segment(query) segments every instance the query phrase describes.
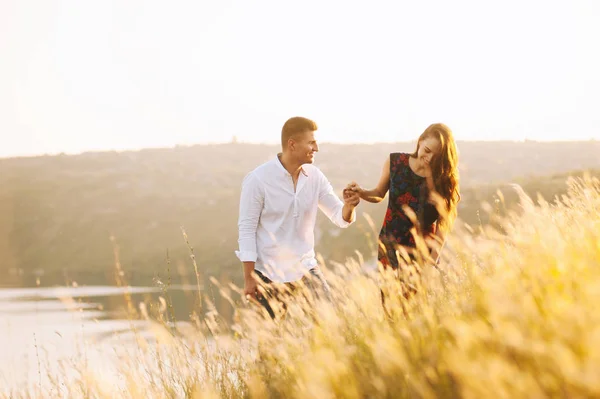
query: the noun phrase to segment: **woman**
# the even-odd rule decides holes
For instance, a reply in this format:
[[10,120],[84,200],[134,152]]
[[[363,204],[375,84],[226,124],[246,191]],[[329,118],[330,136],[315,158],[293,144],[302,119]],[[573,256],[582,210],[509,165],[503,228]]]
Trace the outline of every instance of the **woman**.
[[415,232],[425,239],[433,261],[437,263],[439,259],[439,253],[445,240],[445,235],[451,228],[456,216],[456,207],[460,198],[458,186],[458,157],[455,142],[451,131],[445,124],[437,123],[429,126],[420,136],[414,153],[391,153],[385,162],[379,182],[373,190],[364,189],[354,182],[346,188],[358,192],[362,200],[379,204],[390,191],[388,207],[379,236],[380,241],[378,260],[386,267],[398,268],[399,264],[396,250],[405,250],[412,260],[418,259],[415,238],[411,231],[414,227]]

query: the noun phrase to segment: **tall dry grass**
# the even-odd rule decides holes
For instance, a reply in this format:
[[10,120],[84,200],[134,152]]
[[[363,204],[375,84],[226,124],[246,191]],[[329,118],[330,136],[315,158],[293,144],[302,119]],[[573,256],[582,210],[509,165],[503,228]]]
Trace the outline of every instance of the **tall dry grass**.
[[[454,397],[475,398],[600,397],[600,312],[595,310],[600,300],[600,181],[587,178],[569,181],[569,193],[551,203],[521,196],[522,212],[499,222],[497,231],[489,228],[474,236],[468,226],[458,227],[449,242],[439,269],[424,265],[419,272],[403,278],[418,291],[407,300],[402,296],[406,288],[392,272],[365,272],[360,257],[350,260],[344,265],[328,265],[327,276],[333,289],[331,302],[297,298],[276,322],[258,313],[252,304],[239,306],[237,287],[221,287],[221,294],[237,306],[234,326],[227,326],[210,305],[194,329],[159,328],[153,340],[139,338],[135,349],[121,355],[115,367],[119,379],[108,381],[91,366],[87,368],[76,362],[62,367],[51,378],[50,388],[41,393],[34,388],[6,393],[15,397],[116,397],[149,398],[179,397],[202,398],[224,397],[279,398],[411,398]],[[386,313],[381,304],[381,290],[387,293]]]

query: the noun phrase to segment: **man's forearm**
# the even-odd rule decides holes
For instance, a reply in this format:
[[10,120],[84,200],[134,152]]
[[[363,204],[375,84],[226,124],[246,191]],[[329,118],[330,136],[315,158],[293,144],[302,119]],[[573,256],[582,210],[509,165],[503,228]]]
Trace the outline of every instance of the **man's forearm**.
[[355,216],[355,206],[347,205],[349,204],[344,204],[342,211],[342,216],[345,221],[349,223],[351,223]]
[[254,277],[251,276],[255,269],[255,262],[249,261],[245,261],[244,263],[243,261],[244,275],[244,279],[247,280]]

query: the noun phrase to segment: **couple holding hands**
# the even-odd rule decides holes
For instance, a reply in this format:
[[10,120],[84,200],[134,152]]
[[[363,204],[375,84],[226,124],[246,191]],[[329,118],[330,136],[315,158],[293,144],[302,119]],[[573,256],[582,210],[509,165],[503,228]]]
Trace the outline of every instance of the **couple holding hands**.
[[374,203],[380,203],[389,192],[389,203],[379,236],[378,260],[385,267],[397,268],[402,266],[400,253],[410,260],[417,259],[415,235],[425,239],[432,261],[437,262],[447,233],[455,220],[457,204],[460,198],[458,187],[458,154],[451,130],[444,124],[431,124],[420,136],[414,153],[392,153],[385,159],[380,179],[374,189],[365,189],[353,181],[344,189],[342,200],[337,196],[325,175],[313,164],[315,153],[320,150],[315,135],[318,127],[314,121],[301,117],[293,117],[286,121],[281,132],[282,152],[245,176],[242,185],[239,212],[239,249],[236,253],[244,268],[244,294],[263,305],[271,317],[275,318],[275,311],[270,305],[269,298],[278,298],[280,290],[275,287],[282,285],[292,289],[300,284],[307,284],[318,291],[329,293],[329,287],[317,262],[314,249],[314,232],[318,208],[339,228],[346,228],[356,220],[355,208],[361,200]]

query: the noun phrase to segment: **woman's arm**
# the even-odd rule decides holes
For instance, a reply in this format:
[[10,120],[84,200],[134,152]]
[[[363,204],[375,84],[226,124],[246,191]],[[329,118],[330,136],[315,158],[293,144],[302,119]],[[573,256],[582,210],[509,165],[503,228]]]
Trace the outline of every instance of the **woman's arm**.
[[434,262],[434,264],[438,264],[440,259],[440,255],[442,250],[445,243],[445,235],[437,225],[436,233],[428,239],[426,239],[427,244],[431,251],[430,254]]
[[368,190],[361,188],[357,183],[353,182],[347,188],[359,193],[361,199],[373,203],[378,203],[382,201],[385,197],[389,189],[390,171],[390,160],[389,155],[384,163],[384,164],[381,176],[379,181],[377,185],[374,189]]

